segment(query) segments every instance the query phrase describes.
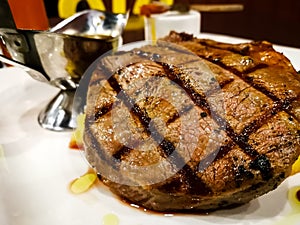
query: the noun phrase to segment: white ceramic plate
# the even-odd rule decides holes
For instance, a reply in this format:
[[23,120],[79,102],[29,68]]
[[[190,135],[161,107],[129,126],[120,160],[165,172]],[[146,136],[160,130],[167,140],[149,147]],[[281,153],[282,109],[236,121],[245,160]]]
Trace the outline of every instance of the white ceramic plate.
[[[78,195],[73,194],[68,190],[70,182],[87,171],[88,165],[80,152],[67,148],[71,134],[47,131],[38,126],[37,119],[38,113],[58,90],[33,80],[24,72],[15,68],[0,69],[0,202],[0,225],[112,225],[103,220],[106,215],[113,214],[118,218],[120,225],[155,225],[159,224],[170,225],[205,225],[220,224],[259,225],[300,224],[300,210],[298,215],[290,215],[293,209],[287,199],[287,191],[294,186],[300,186],[300,174],[291,177],[275,190],[241,207],[229,210],[224,210],[206,215],[184,215],[180,214],[166,215],[147,212],[134,208],[121,202],[104,187],[95,187],[85,193]],[[276,45],[277,50],[284,52],[290,58],[296,69],[300,70],[300,50]],[[245,40],[216,35],[204,34],[201,36],[228,42],[240,42]]]

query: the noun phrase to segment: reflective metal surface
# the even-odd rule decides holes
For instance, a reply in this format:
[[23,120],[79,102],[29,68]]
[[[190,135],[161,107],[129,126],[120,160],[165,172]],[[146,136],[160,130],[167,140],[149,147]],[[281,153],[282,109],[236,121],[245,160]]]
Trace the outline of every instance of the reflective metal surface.
[[47,83],[48,81],[47,77],[46,77],[40,72],[27,66],[19,62],[5,56],[0,54],[0,61],[6,64],[7,64],[18,67],[22,69],[28,73],[32,78],[38,81],[45,82]]
[[40,125],[44,128],[56,131],[61,131],[68,130],[68,129],[76,127],[76,117],[77,115],[72,111],[73,107],[73,103],[74,93],[76,93],[72,90],[66,90],[64,91],[60,91],[48,104],[40,113],[38,116],[38,121]]
[[69,89],[76,88],[76,85],[85,71],[92,62],[104,53],[120,45],[122,40],[118,37],[108,37],[104,39],[98,39],[57,33],[47,32],[35,34],[34,39],[36,46],[36,50],[45,74],[49,75],[49,83],[62,89]]
[[61,22],[50,30],[51,32],[68,34],[69,35],[79,35],[87,37],[87,36],[91,37],[96,38],[117,37],[121,35],[125,26],[127,22],[128,14],[117,14],[96,10],[86,10],[81,12],[77,13]]
[[[9,55],[9,56],[0,55],[0,60],[13,65],[18,66],[27,71],[35,80],[46,82],[60,89],[60,92],[40,114],[38,120],[42,127],[55,131],[62,130],[72,129],[76,126],[74,113],[72,113],[72,104],[75,90],[82,76],[91,63],[104,53],[121,45],[122,41],[121,35],[127,23],[128,14],[117,14],[93,10],[85,10],[74,15],[58,24],[50,30],[46,31],[19,30],[15,28],[14,24],[8,23],[0,22],[0,37]],[[9,8],[5,10],[0,10],[0,18],[10,16]],[[0,0],[1,3],[6,0]],[[10,23],[10,20],[5,21]]]

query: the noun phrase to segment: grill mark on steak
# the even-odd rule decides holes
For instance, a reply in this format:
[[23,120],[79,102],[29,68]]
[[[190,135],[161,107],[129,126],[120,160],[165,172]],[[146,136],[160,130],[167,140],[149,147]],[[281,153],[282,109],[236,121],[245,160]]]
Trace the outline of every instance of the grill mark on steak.
[[[258,84],[253,82],[253,78],[246,75],[260,69],[264,68],[269,67],[269,65],[261,63],[245,71],[241,72],[225,64],[218,60],[213,59],[213,57],[206,57],[202,55],[196,54],[200,57],[205,60],[207,60],[227,70],[228,70],[251,86],[258,91],[261,92],[274,101],[274,105],[277,105],[273,108],[272,108],[268,114],[260,118],[256,121],[254,121],[244,129],[241,133],[243,135],[248,135],[255,131],[259,127],[272,116],[281,110],[282,110],[291,115],[291,112],[287,109],[292,105],[290,104],[298,98],[293,98],[289,99],[281,100],[266,88]],[[209,46],[210,48],[230,51],[237,54],[244,55],[248,55],[248,50],[242,52],[242,53],[234,48],[223,48],[208,44],[202,40],[200,43],[205,46]],[[296,118],[299,123],[300,121]]]
[[194,107],[191,105],[187,105],[189,106],[186,106],[180,110],[180,114],[177,112],[169,119],[168,120],[166,123],[166,125],[173,123],[173,122],[179,118],[180,118],[180,116],[184,115],[189,112],[190,112],[190,110]]
[[[219,60],[214,59],[211,55],[208,58],[207,56],[195,53],[200,57],[205,60],[209,61],[221,67],[226,70],[228,70],[251,86],[258,91],[261,92],[271,99],[273,100],[275,107],[271,109],[269,113],[256,121],[254,121],[244,129],[240,134],[244,136],[249,135],[253,132],[259,127],[264,124],[264,122],[281,110],[282,110],[291,115],[291,113],[288,109],[293,101],[297,100],[297,97],[289,99],[281,100],[266,88],[260,85],[253,82],[253,78],[246,75],[260,69],[265,68],[270,66],[264,63],[260,63],[253,67],[248,69],[241,72],[223,63]],[[229,45],[223,44],[227,46],[218,45],[221,47],[215,46],[217,45],[210,44],[206,41],[198,41],[201,45],[209,47],[213,49],[217,49],[224,50],[244,56],[249,56],[249,46],[245,45],[243,49],[238,49]],[[219,87],[223,88],[222,86]]]
[[113,153],[113,157],[119,161],[121,161],[121,158],[124,156],[129,154],[132,149],[127,147],[128,146],[122,146],[121,149],[119,149],[114,155]]
[[[234,145],[234,142],[230,141],[232,142],[228,142],[227,145],[220,146],[220,148],[217,154],[216,156],[215,154],[215,160],[218,160],[222,158],[231,150]],[[210,154],[214,154],[216,153],[212,153]],[[208,156],[206,157],[210,157],[212,156]],[[203,160],[207,160],[206,158]],[[199,169],[201,169],[200,167]]]
[[172,65],[170,65],[166,63],[159,62],[163,67],[164,70],[167,77],[178,85],[183,89],[185,90],[196,105],[197,105],[205,111],[210,115],[210,108],[208,103],[207,103],[205,95],[202,94],[194,91],[192,87],[187,83],[183,81],[180,77],[181,75],[179,69],[178,71],[174,71],[178,68],[173,68]]
[[291,114],[290,112],[285,110],[286,109],[286,105],[291,105],[288,103],[280,101],[275,103],[275,106],[272,107],[270,111],[259,118],[253,121],[242,130],[240,134],[244,136],[248,136],[252,134],[253,133],[267,121],[276,114],[281,111],[284,111],[290,115]]
[[[175,82],[188,93],[191,98],[195,103],[197,105],[207,112],[207,113],[211,115],[215,115],[214,118],[220,127],[223,127],[226,133],[243,151],[245,153],[251,157],[255,162],[257,161],[262,162],[260,156],[261,156],[248,142],[249,135],[252,134],[246,132],[239,134],[236,133],[226,120],[216,113],[209,108],[209,104],[206,100],[206,98],[202,96],[198,93],[194,91],[191,87],[180,78],[180,73],[178,73],[168,64],[164,63],[160,63],[163,67],[168,77],[174,82]],[[252,168],[260,171],[263,179],[269,179],[272,175],[271,165],[267,156],[264,156],[263,167],[262,163],[254,163],[257,165]],[[227,145],[221,147],[216,155],[215,160],[223,157],[230,151],[232,146],[229,142]],[[201,167],[201,163],[207,161],[205,160],[210,160],[211,154],[204,158],[200,163],[198,167]],[[256,123],[260,126],[254,126],[257,130],[262,124]],[[282,108],[278,107],[278,111]]]
[[[243,150],[246,154],[253,158],[259,156],[259,153],[249,145],[248,141],[249,135],[247,134],[237,134],[225,119],[220,117],[221,116],[217,116],[218,118],[217,122],[221,124],[225,124],[225,131],[228,136]],[[220,150],[220,154],[224,154],[221,152]]]
[[[212,55],[208,56],[202,55],[199,53],[194,53],[196,54],[203,59],[215,64],[223,68],[224,69],[229,71],[250,85],[258,91],[261,92],[271,99],[277,104],[282,105],[282,110],[284,110],[288,107],[289,107],[292,101],[296,100],[296,98],[292,99],[286,99],[283,101],[281,100],[266,88],[258,84],[253,82],[253,78],[247,75],[261,69],[269,67],[269,65],[268,64],[260,63],[251,68],[245,70],[241,72],[232,67],[227,65],[223,63],[219,60],[214,59]],[[249,56],[249,46],[244,47],[246,50],[242,52],[234,48],[228,47],[219,47],[214,45],[208,44],[208,43],[204,41],[200,41],[201,45],[210,47],[213,53],[213,49],[217,49],[224,50],[241,55],[242,56]],[[286,111],[286,112],[290,114],[290,112]]]
[[104,152],[101,147],[98,141],[94,135],[93,135],[91,130],[87,130],[85,131],[87,135],[90,140],[92,145],[95,146],[96,152],[100,157],[102,159],[109,165],[114,169],[117,170],[119,169],[119,166],[116,161],[115,162],[113,157],[110,157],[104,154]]
[[[226,80],[222,82],[218,82],[220,88],[222,89],[233,82],[234,82],[234,79],[229,79],[227,80]],[[216,88],[212,88],[212,89],[207,91],[206,94],[208,96],[209,96],[218,91]]]
[[[152,137],[154,141],[159,144],[159,146],[162,150],[162,156],[166,158],[172,162],[176,168],[180,169],[178,173],[181,174],[183,180],[190,184],[188,192],[192,193],[202,190],[203,194],[206,194],[210,192],[210,190],[202,180],[195,173],[186,163],[182,157],[178,153],[173,143],[167,140],[157,131],[155,127],[151,126],[151,131],[149,130],[149,126],[151,119],[144,110],[143,110],[136,104],[134,102],[125,92],[119,84],[114,75],[107,80],[111,86],[118,94],[120,100],[125,104],[128,109],[132,109],[132,111],[138,118],[144,127],[146,132]],[[124,154],[129,154],[131,149],[124,146],[113,155],[119,161]]]
[[272,93],[264,87],[254,83],[252,78],[247,76],[247,74],[251,73],[259,69],[265,68],[269,66],[265,64],[259,64],[249,69],[242,72],[239,71],[231,67],[226,65],[223,63],[219,61],[217,61],[209,57],[201,56],[203,55],[197,55],[200,57],[205,60],[209,61],[223,68],[224,69],[229,71],[235,75],[260,92],[264,93],[266,96],[270,98],[274,101],[279,102],[280,100]]
[[[252,148],[247,142],[248,136],[235,134],[236,133],[226,120],[219,115],[215,112],[210,109],[209,104],[204,96],[203,96],[197,92],[194,91],[192,87],[181,79],[180,78],[180,73],[177,73],[170,65],[165,63],[161,63],[165,71],[165,72],[169,78],[170,79],[186,91],[197,106],[198,106],[208,114],[210,115],[214,115],[214,118],[220,127],[224,128],[225,131],[230,138],[238,144],[241,148],[245,150],[245,153],[252,157],[256,157],[259,155],[257,151]],[[220,149],[220,154],[223,155],[222,151],[223,151],[228,148],[225,147]]]
[[207,41],[201,41],[197,43],[210,48],[210,52],[211,54],[207,56],[204,54],[200,54],[204,52],[193,52],[196,54],[201,58],[219,66],[226,70],[230,71],[232,73],[236,76],[245,81],[245,82],[253,87],[260,92],[264,93],[267,97],[271,98],[272,100],[276,102],[280,102],[280,99],[279,99],[272,93],[269,90],[262,86],[253,82],[253,78],[248,76],[247,75],[260,69],[266,68],[270,66],[269,65],[261,62],[254,66],[242,71],[243,72],[239,71],[231,66],[225,64],[217,57],[216,52],[214,55],[214,50],[223,50],[243,56],[249,56],[249,48],[248,50],[246,45],[245,49],[247,50],[241,52],[241,51],[234,48],[228,47],[225,48],[219,47],[215,45],[207,43]]
[[98,108],[95,110],[94,117],[95,121],[96,121],[101,117],[105,115],[107,113],[111,111],[113,104],[114,103],[109,103],[111,104],[108,104],[102,107],[103,108]]
[[150,132],[149,126],[151,119],[144,110],[141,109],[138,105],[133,102],[135,101],[129,97],[122,88],[117,81],[114,76],[111,76],[108,80],[108,81],[111,86],[118,94],[120,100],[125,104],[127,108],[132,110],[132,111],[138,118],[141,123],[145,129],[145,132],[153,138],[159,145],[163,150],[164,152],[164,157],[168,157],[175,153],[173,157],[173,161],[177,163],[174,165],[176,165],[180,164],[183,159],[180,159],[180,157],[175,155],[177,154],[176,153],[174,145],[163,137],[161,135],[156,129],[156,128],[152,126]]

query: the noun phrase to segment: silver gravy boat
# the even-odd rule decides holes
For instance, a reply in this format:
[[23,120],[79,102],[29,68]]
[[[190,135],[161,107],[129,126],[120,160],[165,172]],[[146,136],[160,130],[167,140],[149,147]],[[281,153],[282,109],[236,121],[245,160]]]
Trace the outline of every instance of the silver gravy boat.
[[[16,28],[7,0],[0,0],[0,37],[9,56],[0,55],[0,61],[22,68],[34,79],[40,81],[45,82],[58,88],[59,92],[39,114],[38,119],[39,124],[44,128],[56,131],[62,131],[71,130],[76,127],[76,119],[77,113],[74,109],[73,100],[76,89],[85,71],[90,65],[94,61],[100,56],[108,51],[117,47],[122,44],[122,33],[127,23],[128,18],[128,14],[117,14],[95,10],[87,10],[77,13],[61,22],[54,27],[47,31],[25,30],[21,30]],[[76,104],[80,104],[76,98]]]

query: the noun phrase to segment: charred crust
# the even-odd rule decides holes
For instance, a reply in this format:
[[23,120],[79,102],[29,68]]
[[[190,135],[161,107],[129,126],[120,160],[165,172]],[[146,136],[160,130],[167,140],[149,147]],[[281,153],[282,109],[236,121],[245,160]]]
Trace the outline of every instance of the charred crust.
[[113,159],[114,157],[117,161],[121,162],[123,156],[128,155],[132,150],[132,149],[125,146],[122,146],[122,148],[118,150],[114,155],[113,153]]
[[201,111],[200,116],[203,118],[207,117],[207,113],[206,112],[202,112]]
[[[97,155],[110,166],[114,169],[117,170],[119,169],[118,160],[116,160],[116,158],[111,157],[106,154],[105,153],[98,142],[94,135],[92,134],[91,130],[87,130],[85,139],[89,139],[90,145],[91,146],[93,146],[93,148],[96,152]],[[89,147],[86,151],[90,151]]]
[[191,86],[181,78],[182,74],[182,71],[172,65],[168,65],[170,64],[160,62],[159,64],[162,65],[165,72],[166,75],[167,73],[167,77],[178,85],[185,90],[194,102],[199,106],[207,110],[209,110],[209,105],[206,100],[205,96],[204,96],[197,92],[195,92]]
[[193,105],[189,105],[184,107],[180,110],[180,113],[176,112],[170,119],[167,119],[169,120],[165,123],[169,124],[173,123],[175,121],[183,115],[189,112],[194,106]]
[[245,182],[247,180],[252,180],[254,178],[254,174],[250,171],[245,168],[244,165],[239,165],[235,171],[235,177],[236,187],[239,188],[243,182]]
[[111,111],[112,107],[113,104],[108,104],[106,105],[101,108],[96,108],[95,111],[94,116],[94,120],[96,121],[101,117],[105,115],[107,113]]
[[260,171],[261,175],[263,179],[264,180],[268,180],[272,178],[273,174],[272,167],[271,169],[271,164],[267,156],[263,155],[259,155],[257,158],[250,162],[249,167],[251,169]]
[[215,160],[218,160],[224,157],[232,148],[234,144],[231,140],[230,142],[227,143],[227,145],[224,145],[220,147],[217,155],[216,156]]

